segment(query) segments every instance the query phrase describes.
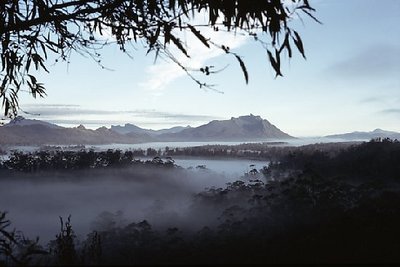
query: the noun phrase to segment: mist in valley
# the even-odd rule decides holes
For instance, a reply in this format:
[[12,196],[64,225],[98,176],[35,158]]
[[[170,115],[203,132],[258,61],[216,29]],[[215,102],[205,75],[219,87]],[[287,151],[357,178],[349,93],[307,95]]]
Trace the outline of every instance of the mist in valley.
[[[107,230],[113,227],[123,227],[129,223],[146,220],[156,229],[175,227],[187,231],[196,231],[205,226],[215,225],[222,210],[215,207],[201,207],[194,205],[195,195],[208,188],[218,188],[236,180],[247,180],[243,177],[230,175],[202,168],[159,168],[152,166],[130,166],[130,167],[60,171],[43,171],[32,173],[10,173],[2,176],[0,180],[0,210],[8,211],[8,217],[16,229],[20,230],[29,238],[40,236],[41,243],[45,244],[50,240],[54,239],[60,228],[59,216],[66,218],[70,215],[74,231],[81,240],[90,232],[94,230]],[[233,164],[241,162],[237,160],[226,163],[227,170]],[[217,161],[218,166],[222,167],[223,161]],[[200,160],[190,161],[185,163],[196,163]]]
[[[262,144],[245,144],[237,146],[209,146],[188,148],[149,158],[136,159],[135,151],[107,150],[12,152],[0,165],[0,242],[0,246],[7,251],[7,241],[14,245],[13,250],[0,258],[4,262],[11,260],[11,255],[19,259],[26,259],[32,266],[41,261],[44,265],[85,264],[198,263],[256,263],[331,262],[394,262],[398,260],[399,242],[399,176],[400,144],[397,140],[377,139],[362,143],[339,143],[317,144],[299,147],[279,147]],[[13,232],[14,228],[32,240],[38,236],[41,247],[31,246]],[[34,254],[42,249],[43,255]],[[33,251],[34,256],[24,256]]]

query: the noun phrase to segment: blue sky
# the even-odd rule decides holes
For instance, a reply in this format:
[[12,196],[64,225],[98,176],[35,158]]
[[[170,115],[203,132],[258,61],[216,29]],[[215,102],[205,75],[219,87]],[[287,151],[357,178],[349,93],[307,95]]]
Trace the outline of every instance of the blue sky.
[[210,77],[197,76],[204,81],[215,84],[219,92],[201,89],[174,64],[160,60],[154,65],[154,55],[146,56],[141,44],[137,44],[132,59],[121,53],[116,46],[104,49],[102,63],[113,71],[102,69],[90,59],[75,55],[70,59],[71,64],[59,63],[49,68],[50,74],[41,73],[40,78],[46,85],[48,97],[34,100],[27,94],[19,96],[22,110],[41,115],[22,115],[33,118],[50,121],[64,126],[73,127],[81,123],[90,128],[130,123],[146,128],[160,129],[180,125],[198,126],[214,119],[227,119],[252,113],[267,119],[285,132],[295,136],[314,136],[355,131],[368,131],[378,128],[400,132],[400,25],[400,0],[374,0],[311,0],[310,4],[317,10],[316,16],[322,21],[322,26],[303,15],[304,24],[298,19],[292,20],[292,25],[301,35],[304,43],[307,61],[297,52],[292,60],[284,59],[283,77],[275,78],[265,51],[260,45],[243,36],[224,35],[218,36],[208,30],[202,32],[229,46],[244,59],[249,72],[250,80],[246,86],[241,69],[234,58],[213,50],[206,49],[196,40],[191,41],[192,62],[186,62],[195,68],[205,64],[212,64],[219,68],[228,67],[223,71]]

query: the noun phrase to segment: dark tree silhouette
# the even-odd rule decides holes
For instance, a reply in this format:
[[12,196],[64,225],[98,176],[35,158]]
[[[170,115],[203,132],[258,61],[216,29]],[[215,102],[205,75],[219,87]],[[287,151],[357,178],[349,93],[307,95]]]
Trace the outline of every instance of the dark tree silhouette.
[[[178,31],[186,31],[195,36],[207,47],[216,46],[237,59],[247,84],[249,78],[245,64],[239,55],[231,51],[228,44],[218,44],[201,33],[202,28],[207,27],[217,31],[221,30],[233,32],[240,30],[262,44],[267,51],[267,57],[277,76],[281,76],[280,57],[285,50],[291,58],[293,44],[305,58],[303,44],[299,34],[289,26],[289,21],[301,11],[317,21],[313,14],[314,10],[306,0],[177,0],[52,0],[5,0],[0,2],[0,60],[1,64],[0,79],[0,97],[5,116],[12,116],[18,113],[18,93],[23,90],[28,91],[34,98],[46,96],[44,85],[34,75],[39,70],[48,71],[47,66],[51,60],[68,62],[72,52],[93,58],[102,68],[101,51],[104,46],[113,44],[118,46],[123,53],[130,54],[129,46],[140,42],[151,52],[155,52],[156,57],[162,56],[177,64],[201,87],[211,87],[193,76],[188,68],[180,62],[170,48],[174,47],[190,59],[185,43],[179,38]],[[194,25],[193,20],[201,11],[208,15],[208,23],[204,25]],[[206,75],[215,72],[212,66],[204,66],[198,70]]]
[[44,255],[48,253],[38,244],[39,240],[38,238],[35,240],[31,240],[25,237],[20,231],[16,231],[15,229],[11,230],[10,229],[11,222],[6,218],[6,212],[0,210],[0,266],[19,266],[38,265],[38,262],[35,262],[35,257],[39,255]]

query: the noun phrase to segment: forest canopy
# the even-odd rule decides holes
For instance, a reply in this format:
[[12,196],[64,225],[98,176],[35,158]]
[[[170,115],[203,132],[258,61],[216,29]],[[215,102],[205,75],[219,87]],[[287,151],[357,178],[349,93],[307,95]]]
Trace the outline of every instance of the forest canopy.
[[[177,59],[179,52],[190,59],[188,49],[193,43],[186,43],[181,33],[186,32],[193,35],[206,47],[214,46],[237,59],[247,84],[249,77],[246,66],[240,55],[230,50],[229,44],[218,44],[200,32],[205,28],[210,28],[216,31],[227,31],[233,34],[239,30],[251,37],[254,41],[259,42],[266,51],[265,57],[277,76],[282,76],[280,56],[284,53],[291,59],[294,48],[305,58],[304,46],[300,34],[288,25],[292,19],[306,15],[319,22],[313,14],[315,10],[307,0],[144,0],[6,0],[0,2],[0,59],[1,63],[0,80],[0,98],[4,115],[11,117],[19,112],[18,96],[21,91],[29,92],[34,98],[46,96],[45,84],[37,79],[38,71],[48,71],[48,65],[58,62],[69,62],[72,52],[91,58],[104,68],[101,62],[102,50],[105,46],[116,45],[124,53],[130,56],[130,46],[139,43],[145,47],[148,53],[154,52],[155,57],[161,56],[168,59],[179,66],[199,87],[211,87],[191,74],[191,70]],[[208,22],[204,25],[196,25],[194,20],[197,14],[206,14]],[[203,66],[198,70],[206,76],[216,72],[211,66]]]

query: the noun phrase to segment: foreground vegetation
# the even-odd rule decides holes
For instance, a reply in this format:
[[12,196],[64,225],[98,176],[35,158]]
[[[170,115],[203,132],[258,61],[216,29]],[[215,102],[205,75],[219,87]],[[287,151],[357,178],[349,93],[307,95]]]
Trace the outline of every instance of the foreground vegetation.
[[256,178],[248,182],[238,181],[229,184],[224,188],[211,188],[194,195],[191,216],[217,213],[217,223],[194,231],[187,231],[174,227],[161,230],[154,229],[149,221],[133,222],[124,226],[117,226],[112,223],[87,235],[86,240],[76,240],[70,219],[62,220],[60,233],[45,247],[39,246],[38,242],[28,240],[20,233],[11,230],[5,213],[0,213],[0,265],[95,265],[165,263],[175,264],[194,263],[380,263],[400,263],[400,227],[400,142],[387,139],[379,139],[338,150],[289,151],[277,161],[261,171],[267,179],[266,183]]

